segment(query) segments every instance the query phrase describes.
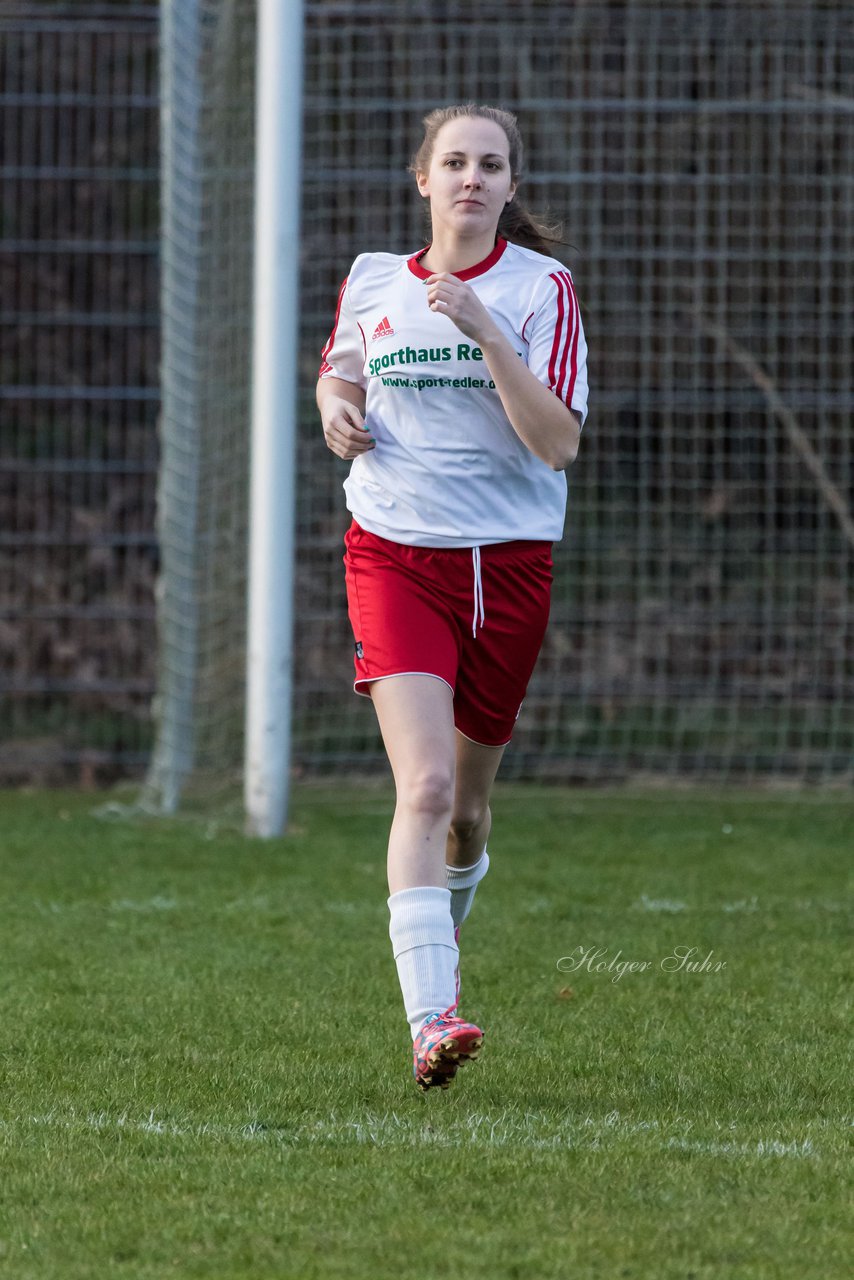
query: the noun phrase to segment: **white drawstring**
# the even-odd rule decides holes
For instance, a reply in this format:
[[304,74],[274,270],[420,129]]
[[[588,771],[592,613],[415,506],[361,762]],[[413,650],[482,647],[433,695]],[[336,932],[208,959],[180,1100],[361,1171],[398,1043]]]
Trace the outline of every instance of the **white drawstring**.
[[476,637],[476,631],[478,615],[478,608],[480,611],[480,621],[482,626],[485,621],[485,615],[481,577],[481,567],[480,548],[476,546],[472,549],[473,555],[474,585],[474,596],[473,637]]

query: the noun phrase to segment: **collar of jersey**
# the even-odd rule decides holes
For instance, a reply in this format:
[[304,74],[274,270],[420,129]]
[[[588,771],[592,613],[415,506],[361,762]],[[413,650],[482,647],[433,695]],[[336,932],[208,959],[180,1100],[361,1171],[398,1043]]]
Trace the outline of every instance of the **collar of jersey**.
[[[495,246],[489,255],[480,262],[469,268],[453,273],[459,279],[465,281],[480,275],[487,271],[499,261],[507,246],[507,241],[498,236]],[[420,258],[424,256],[431,246],[429,245],[408,260],[407,267],[419,278],[426,281],[432,273],[423,268],[420,264]]]

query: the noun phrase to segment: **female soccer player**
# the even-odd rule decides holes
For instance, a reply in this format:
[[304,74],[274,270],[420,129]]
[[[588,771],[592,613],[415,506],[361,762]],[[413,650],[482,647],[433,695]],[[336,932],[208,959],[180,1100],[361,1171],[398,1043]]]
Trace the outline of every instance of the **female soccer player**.
[[353,463],[344,487],[352,522],[345,536],[345,579],[355,646],[355,691],[372,699],[396,786],[396,806],[388,843],[389,931],[413,1042],[413,1072],[420,1089],[448,1088],[460,1064],[477,1056],[484,1032],[459,1017],[459,930],[487,867],[491,788],[523,700],[547,626],[552,578],[551,544],[563,536],[567,489],[565,469],[575,458],[587,410],[586,345],[571,273],[548,253],[557,240],[515,200],[524,154],[514,115],[469,103],[434,111],[424,118],[424,139],[410,167],[431,214],[432,240],[417,254],[365,253],[356,258],[342,286],[332,333],[323,351],[316,395],[326,443],[334,454]]

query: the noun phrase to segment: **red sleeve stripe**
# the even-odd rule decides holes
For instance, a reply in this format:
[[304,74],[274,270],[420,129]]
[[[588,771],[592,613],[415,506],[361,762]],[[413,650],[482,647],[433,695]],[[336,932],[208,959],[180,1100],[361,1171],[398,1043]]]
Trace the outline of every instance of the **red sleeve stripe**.
[[576,296],[568,271],[550,275],[557,288],[557,317],[548,373],[550,389],[570,408],[577,375],[577,359],[579,324],[579,310]]
[[321,377],[332,371],[332,367],[327,360],[327,356],[332,348],[335,338],[339,321],[340,313],[348,278],[345,278],[340,288],[337,303],[333,327],[330,336],[321,353],[321,362],[318,376]]

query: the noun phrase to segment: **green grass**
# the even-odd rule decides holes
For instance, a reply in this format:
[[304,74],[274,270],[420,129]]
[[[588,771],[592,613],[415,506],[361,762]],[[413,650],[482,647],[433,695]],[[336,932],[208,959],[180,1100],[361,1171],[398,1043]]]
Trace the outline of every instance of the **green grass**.
[[[265,844],[205,823],[97,820],[88,799],[66,794],[0,793],[0,890],[3,896],[0,1117],[0,1275],[26,1280],[196,1277],[405,1280],[448,1274],[479,1278],[833,1279],[847,1275],[846,1169],[850,915],[846,873],[854,840],[854,806],[847,796],[586,792],[497,784],[491,866],[462,935],[463,1011],[487,1029],[481,1060],[464,1068],[450,1092],[419,1096],[411,1079],[411,1051],[387,934],[385,840],[393,800],[378,787],[305,787],[295,793],[290,836]],[[605,959],[650,962],[643,972],[560,972],[557,963],[580,948],[605,947]],[[680,945],[727,966],[715,972],[666,972],[659,962]]]

